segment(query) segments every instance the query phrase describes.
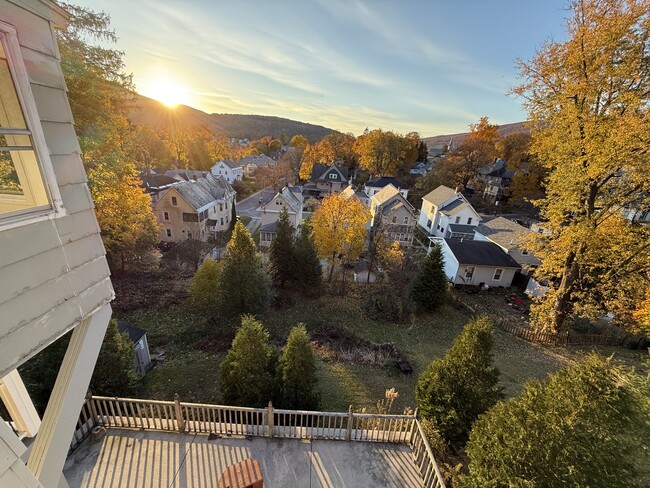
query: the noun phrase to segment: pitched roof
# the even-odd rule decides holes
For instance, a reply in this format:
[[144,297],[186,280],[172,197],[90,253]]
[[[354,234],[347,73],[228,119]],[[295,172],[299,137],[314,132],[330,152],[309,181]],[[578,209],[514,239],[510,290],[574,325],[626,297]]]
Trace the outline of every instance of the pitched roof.
[[223,163],[231,169],[237,169],[242,167],[241,165],[234,161],[235,160],[228,158],[230,159],[226,159],[220,160],[215,162],[215,166],[216,165],[220,163]]
[[357,198],[363,201],[363,199],[368,197],[361,191],[357,190],[356,191],[352,185],[348,185],[344,190],[339,193],[340,196],[347,200],[349,200],[353,198]]
[[436,188],[423,197],[423,201],[424,200],[438,207],[440,207],[443,203],[451,198],[456,194],[455,190],[450,188],[443,185],[441,185]]
[[185,169],[183,170],[174,169],[165,171],[165,175],[170,177],[175,178],[180,181],[186,181],[197,180],[204,177],[209,173],[208,171]]
[[394,178],[390,177],[382,176],[383,177],[376,178],[365,183],[365,187],[383,188],[387,186],[392,184],[395,188],[407,190],[408,186]]
[[159,188],[168,186],[179,182],[172,177],[164,175],[158,174],[143,174],[141,176],[142,186],[147,189],[152,188]]
[[174,186],[180,195],[197,211],[202,211],[211,204],[226,197],[233,192],[232,188],[228,182],[221,176],[218,177],[208,173],[205,178],[201,178],[195,181],[183,181]]
[[471,207],[471,205],[462,199],[458,198],[439,208],[440,212],[446,215],[452,215],[467,207]]
[[[344,166],[338,166],[334,163],[331,167],[323,164],[317,163],[313,165],[313,166],[311,175],[309,179],[311,181],[348,181],[348,168]],[[336,178],[329,178],[329,174],[333,172],[336,174]]]
[[517,223],[503,217],[496,217],[478,225],[477,231],[503,247],[508,248],[519,243],[523,239],[533,231]]
[[288,205],[292,207],[292,208],[297,214],[301,210],[303,203],[303,198],[301,193],[296,193],[292,191],[290,187],[285,186],[280,193],[281,193]]
[[275,160],[266,155],[260,155],[254,156],[252,155],[243,157],[239,161],[239,165],[242,166],[250,164],[253,164],[257,166],[269,165],[273,165],[277,164]]
[[137,327],[131,325],[118,319],[117,326],[120,333],[127,332],[130,340],[134,343],[137,343],[140,339],[140,338],[146,334],[146,331]]
[[453,233],[460,233],[469,234],[473,237],[474,232],[477,228],[478,227],[472,225],[460,224],[450,223],[449,226],[449,230]]
[[277,221],[270,223],[260,227],[259,231],[262,232],[268,232],[272,233],[276,232],[277,226]]
[[478,265],[498,267],[520,268],[520,265],[509,255],[502,250],[502,248],[492,242],[461,239],[444,238],[445,242],[460,264],[467,265]]

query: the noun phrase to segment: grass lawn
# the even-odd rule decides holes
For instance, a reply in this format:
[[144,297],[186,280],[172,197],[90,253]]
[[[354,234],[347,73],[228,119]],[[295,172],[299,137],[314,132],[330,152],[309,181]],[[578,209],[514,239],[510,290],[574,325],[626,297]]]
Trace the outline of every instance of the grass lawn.
[[[261,319],[270,333],[272,343],[279,348],[283,345],[291,327],[303,322],[311,334],[334,328],[347,330],[357,337],[376,343],[393,342],[403,357],[409,361],[414,370],[412,375],[403,375],[392,361],[385,366],[320,357],[318,363],[323,410],[344,411],[351,405],[357,408],[374,406],[384,395],[386,389],[395,388],[401,396],[394,404],[393,412],[400,414],[404,407],[415,407],[414,391],[417,377],[433,359],[441,357],[450,346],[470,317],[467,312],[448,305],[436,313],[412,318],[404,324],[372,320],[364,315],[357,291],[342,297],[324,296],[314,300],[300,299],[290,308],[271,311]],[[184,401],[217,403],[221,401],[219,386],[219,366],[237,326],[235,322],[211,323],[194,312],[190,304],[186,302],[167,308],[140,310],[124,314],[121,318],[147,331],[152,354],[165,351],[165,358],[144,380],[141,393],[143,398],[170,399],[178,392]],[[550,348],[531,344],[495,328],[494,362],[501,372],[501,382],[508,396],[517,394],[528,379],[543,377],[586,353],[587,349]],[[629,364],[640,364],[645,352],[603,346],[599,352],[608,355],[614,354]]]

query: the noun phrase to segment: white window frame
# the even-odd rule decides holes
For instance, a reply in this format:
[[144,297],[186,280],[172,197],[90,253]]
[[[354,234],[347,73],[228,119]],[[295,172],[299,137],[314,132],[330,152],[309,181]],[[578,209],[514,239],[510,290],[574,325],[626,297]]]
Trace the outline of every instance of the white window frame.
[[163,220],[165,221],[169,221],[169,213],[166,211],[164,211],[163,214]]
[[3,45],[9,69],[27,128],[30,132],[34,151],[45,190],[48,196],[49,204],[46,208],[40,206],[18,212],[0,215],[0,230],[4,230],[41,221],[59,218],[67,215],[56,179],[46,141],[25,65],[23,59],[15,27],[0,20],[0,41]]
[[330,173],[328,177],[330,178],[328,179],[337,179],[338,177],[336,173]]
[[473,218],[469,217],[468,216],[467,225],[471,225],[472,221],[472,219]]
[[[504,268],[496,268],[493,275],[492,281],[501,281],[502,278],[504,273]],[[499,277],[497,278],[496,279],[497,273],[499,273]]]

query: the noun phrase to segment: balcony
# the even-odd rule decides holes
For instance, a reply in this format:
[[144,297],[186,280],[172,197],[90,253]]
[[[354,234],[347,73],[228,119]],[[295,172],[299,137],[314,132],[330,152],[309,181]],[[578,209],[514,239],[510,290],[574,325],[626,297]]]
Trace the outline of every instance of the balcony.
[[99,397],[89,397],[83,407],[64,472],[71,488],[150,487],[218,487],[220,475],[230,466],[249,458],[259,461],[266,488],[343,487],[406,487],[445,488],[443,481],[417,418],[411,415],[388,415],[280,410],[270,407],[261,409],[185,403]]

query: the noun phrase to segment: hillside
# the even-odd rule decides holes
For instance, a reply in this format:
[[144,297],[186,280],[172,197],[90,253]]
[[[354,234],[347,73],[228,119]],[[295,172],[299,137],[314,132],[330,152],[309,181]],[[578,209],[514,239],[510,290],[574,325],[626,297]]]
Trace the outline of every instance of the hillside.
[[146,125],[156,129],[163,129],[173,124],[178,124],[190,127],[204,125],[211,129],[222,133],[229,137],[240,139],[247,138],[251,140],[258,139],[266,135],[278,136],[283,133],[289,138],[300,133],[312,142],[316,142],[334,130],[325,127],[278,117],[257,115],[221,114],[209,114],[185,105],[180,105],[172,109],[155,100],[139,95],[136,107],[131,116],[132,123]]
[[[470,133],[467,132],[461,133],[442,135],[422,138],[429,147],[441,147],[446,144],[448,144],[452,138],[455,145],[459,143]],[[517,122],[499,126],[499,131],[502,136],[506,136],[515,133],[520,133],[529,132],[529,129],[526,127],[525,122]]]

